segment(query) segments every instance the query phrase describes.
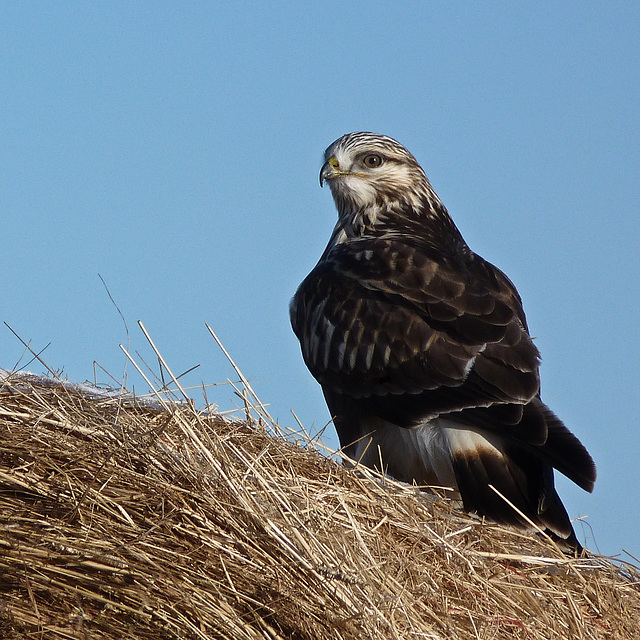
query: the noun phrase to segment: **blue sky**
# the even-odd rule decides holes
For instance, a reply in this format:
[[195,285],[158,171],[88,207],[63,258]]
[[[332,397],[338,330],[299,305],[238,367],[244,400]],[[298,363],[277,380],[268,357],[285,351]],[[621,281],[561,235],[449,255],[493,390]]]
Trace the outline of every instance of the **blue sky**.
[[[234,374],[203,324],[210,323],[274,417],[293,427],[292,409],[312,433],[330,419],[319,387],[306,371],[288,321],[288,300],[324,249],[336,217],[329,190],[317,185],[322,153],[334,139],[351,130],[370,130],[396,137],[418,158],[472,249],[509,274],[522,295],[531,330],[542,353],[543,398],[592,451],[600,474],[593,496],[561,479],[559,489],[572,517],[589,516],[577,533],[592,548],[611,555],[625,549],[640,558],[640,431],[637,419],[640,346],[640,219],[638,213],[640,181],[640,4],[631,2],[351,3],[306,5],[299,3],[17,3],[0,5],[0,197],[3,282],[0,317],[35,349],[51,367],[75,382],[94,379],[94,360],[121,381],[126,367],[121,342],[153,365],[153,355],[135,322],[141,319],[176,373],[200,364],[183,382],[195,386],[225,381]],[[40,374],[45,368],[28,360],[20,343],[2,323],[0,327],[0,367],[24,366]],[[228,385],[208,389],[208,396],[225,411],[239,404]],[[147,389],[129,365],[127,383],[141,393]],[[129,335],[99,276],[103,278],[128,325]],[[326,442],[336,447],[334,431],[328,429]]]

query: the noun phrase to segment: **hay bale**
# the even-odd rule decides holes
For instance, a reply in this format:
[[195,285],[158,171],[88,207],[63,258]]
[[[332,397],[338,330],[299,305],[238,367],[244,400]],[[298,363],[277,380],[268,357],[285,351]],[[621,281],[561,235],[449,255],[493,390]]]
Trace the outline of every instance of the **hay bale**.
[[201,414],[190,406],[173,402],[165,407],[125,395],[16,375],[0,380],[0,638],[89,638],[93,639],[188,638],[200,639],[499,638],[639,638],[640,580],[636,569],[599,558],[568,559],[547,539],[479,521],[462,513],[451,501],[348,469],[321,455],[313,444],[274,436],[259,422]]

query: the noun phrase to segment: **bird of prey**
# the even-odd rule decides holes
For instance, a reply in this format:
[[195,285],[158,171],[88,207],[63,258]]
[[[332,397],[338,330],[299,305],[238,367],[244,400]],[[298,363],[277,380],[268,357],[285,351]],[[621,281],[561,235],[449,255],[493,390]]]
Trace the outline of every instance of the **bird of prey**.
[[350,458],[406,482],[450,488],[466,509],[493,521],[527,529],[540,528],[579,549],[570,519],[554,487],[554,467],[586,491],[592,491],[596,476],[595,465],[587,450],[540,399],[539,353],[530,336],[520,296],[512,282],[500,270],[471,251],[413,155],[393,138],[366,131],[343,135],[327,148],[319,182],[329,183],[339,218],[323,255],[295,293],[290,309],[291,321],[307,366],[321,386],[343,449]]

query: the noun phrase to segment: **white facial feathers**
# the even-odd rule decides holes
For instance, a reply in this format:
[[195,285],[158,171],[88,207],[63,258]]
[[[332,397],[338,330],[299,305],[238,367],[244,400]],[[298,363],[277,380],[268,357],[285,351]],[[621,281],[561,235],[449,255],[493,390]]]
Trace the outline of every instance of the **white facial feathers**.
[[328,147],[325,153],[325,161],[320,174],[321,185],[325,180],[329,183],[342,225],[348,235],[359,235],[366,228],[376,224],[381,217],[380,212],[411,209],[416,212],[432,210],[431,202],[440,202],[432,189],[424,172],[410,152],[392,138],[366,132],[356,132],[341,137]]

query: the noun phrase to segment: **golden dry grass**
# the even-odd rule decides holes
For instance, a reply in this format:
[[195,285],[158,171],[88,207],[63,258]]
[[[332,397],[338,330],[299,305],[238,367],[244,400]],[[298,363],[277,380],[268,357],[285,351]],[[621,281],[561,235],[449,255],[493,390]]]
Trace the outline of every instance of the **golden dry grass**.
[[603,558],[568,559],[547,539],[480,522],[462,513],[453,502],[344,467],[321,455],[312,442],[283,437],[259,419],[232,420],[199,412],[185,402],[146,403],[129,395],[106,395],[81,387],[25,376],[10,376],[0,381],[0,638],[74,638],[128,640],[144,638],[306,639],[397,638],[522,639],[640,638],[640,576],[633,567],[616,565]]

